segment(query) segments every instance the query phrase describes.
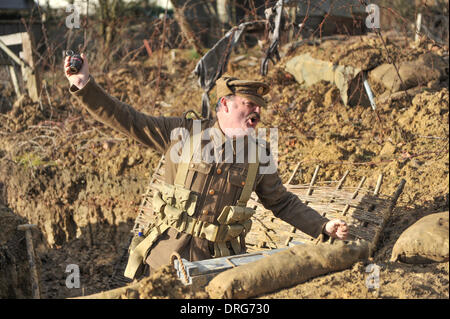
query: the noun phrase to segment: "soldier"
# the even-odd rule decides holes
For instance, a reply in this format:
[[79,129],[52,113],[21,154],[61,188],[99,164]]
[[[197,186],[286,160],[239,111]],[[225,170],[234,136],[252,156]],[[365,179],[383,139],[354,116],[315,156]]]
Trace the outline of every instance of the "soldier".
[[[313,237],[324,236],[346,240],[348,228],[345,222],[337,219],[329,220],[301,202],[299,198],[286,190],[276,170],[269,170],[270,164],[259,163],[260,154],[268,154],[270,147],[256,142],[250,133],[258,125],[261,109],[267,105],[263,97],[269,90],[268,85],[262,82],[249,81],[232,78],[221,78],[216,83],[218,99],[215,119],[197,121],[183,117],[156,117],[143,114],[107,94],[90,75],[87,57],[82,55],[84,63],[79,73],[71,75],[67,57],[65,63],[65,73],[70,83],[70,91],[83,105],[94,118],[111,127],[164,154],[166,159],[165,174],[166,182],[153,196],[153,209],[160,217],[157,224],[144,232],[131,246],[129,261],[125,274],[129,278],[137,277],[146,263],[152,271],[169,262],[172,253],[177,252],[183,258],[192,261],[245,253],[245,235],[250,229],[253,210],[245,206],[253,190],[265,208],[272,211],[274,215]],[[214,161],[208,160],[202,155],[199,161],[197,154],[204,154],[207,148],[206,156],[214,154]],[[177,130],[188,132],[180,140]],[[254,152],[248,151],[252,143],[257,146]],[[204,147],[207,141],[210,148]]]

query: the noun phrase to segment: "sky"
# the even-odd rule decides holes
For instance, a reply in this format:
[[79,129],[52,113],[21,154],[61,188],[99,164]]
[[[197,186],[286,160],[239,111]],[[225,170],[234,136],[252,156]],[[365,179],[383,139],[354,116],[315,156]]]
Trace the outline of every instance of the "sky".
[[[62,8],[68,6],[69,2],[68,0],[34,0],[42,6],[47,6],[47,2],[52,8]],[[90,7],[94,4],[98,4],[98,0],[74,0],[74,4],[80,7],[80,11],[84,12],[86,7],[86,5],[89,1]],[[171,9],[172,7],[171,3],[167,0],[151,0],[150,2],[151,2],[155,3],[164,8],[165,8],[166,4],[167,1],[168,1],[168,9]],[[134,0],[123,0],[126,2],[131,2]]]

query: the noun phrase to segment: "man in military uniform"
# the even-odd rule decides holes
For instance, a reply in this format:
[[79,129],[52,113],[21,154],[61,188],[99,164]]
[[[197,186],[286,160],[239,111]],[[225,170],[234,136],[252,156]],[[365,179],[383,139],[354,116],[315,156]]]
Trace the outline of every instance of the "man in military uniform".
[[[265,208],[272,211],[274,215],[313,237],[323,236],[344,239],[349,231],[345,222],[337,219],[329,220],[301,202],[299,198],[286,190],[276,170],[271,170],[259,162],[258,155],[270,150],[267,145],[256,144],[256,152],[248,151],[254,138],[249,133],[258,125],[261,109],[267,105],[263,97],[269,90],[268,85],[262,82],[249,81],[232,78],[221,78],[216,82],[218,100],[215,119],[196,121],[182,117],[156,117],[141,113],[107,94],[90,75],[87,57],[83,55],[84,64],[79,73],[71,75],[66,58],[65,73],[70,83],[70,91],[83,105],[94,118],[165,155],[166,161],[165,171],[166,183],[154,194],[153,209],[160,217],[159,222],[151,229],[143,231],[143,236],[130,251],[130,258],[125,275],[131,278],[145,262],[152,270],[170,262],[171,253],[176,252],[183,258],[192,261],[243,253],[245,252],[245,235],[250,229],[253,209],[246,207],[251,191],[255,191]],[[204,150],[205,142],[209,142],[209,155],[215,153],[215,161],[194,158]],[[181,141],[174,132],[178,129],[185,130],[190,138]]]

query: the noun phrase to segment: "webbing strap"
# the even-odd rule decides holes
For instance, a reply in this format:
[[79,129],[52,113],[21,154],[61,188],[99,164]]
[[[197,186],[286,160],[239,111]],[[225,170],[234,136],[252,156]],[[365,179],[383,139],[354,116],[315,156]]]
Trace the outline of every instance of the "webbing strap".
[[238,199],[237,205],[242,207],[246,207],[247,203],[250,198],[256,178],[259,165],[258,151],[256,151],[256,159],[255,163],[249,163],[249,166],[246,181],[239,200]]
[[131,279],[134,279],[136,273],[139,268],[145,261],[144,259],[147,255],[148,251],[152,245],[161,234],[166,231],[170,227],[164,223],[160,223],[153,228],[144,240],[137,245],[134,250],[130,252],[128,262],[126,268],[124,272],[124,276]]
[[194,151],[198,146],[201,142],[201,137],[202,131],[199,133],[193,136],[190,133],[189,137],[189,143],[185,142],[183,146],[182,152],[181,161],[178,166],[177,173],[175,178],[174,185],[184,187],[188,172],[189,166],[194,154]]

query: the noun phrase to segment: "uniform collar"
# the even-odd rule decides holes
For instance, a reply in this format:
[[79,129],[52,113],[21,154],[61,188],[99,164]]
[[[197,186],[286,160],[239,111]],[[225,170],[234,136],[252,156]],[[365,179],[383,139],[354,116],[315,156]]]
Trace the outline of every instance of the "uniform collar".
[[230,138],[225,135],[221,128],[219,124],[219,122],[216,117],[214,124],[211,127],[210,134],[210,138],[213,144],[215,149],[218,150],[224,149],[226,147],[231,147],[234,156],[236,154],[236,150],[234,146],[233,139]]
[[256,145],[256,140],[253,136],[249,135],[237,138],[230,138],[226,136],[220,127],[219,122],[216,117],[213,125],[210,127],[214,129],[211,130],[210,137],[215,149],[223,149],[230,146],[233,151],[233,155],[240,154],[245,151],[248,145],[249,141]]

